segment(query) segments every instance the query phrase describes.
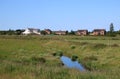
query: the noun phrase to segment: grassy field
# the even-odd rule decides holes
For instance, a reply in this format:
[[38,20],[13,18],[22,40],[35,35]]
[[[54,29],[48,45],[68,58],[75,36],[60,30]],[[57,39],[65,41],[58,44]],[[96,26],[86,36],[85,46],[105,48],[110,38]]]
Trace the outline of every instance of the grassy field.
[[[120,37],[112,37],[96,36],[98,37],[90,36],[0,36],[0,79],[120,79]],[[66,56],[71,57],[74,55],[78,56],[78,60],[86,69],[86,71],[81,71],[74,69],[70,69],[63,66],[59,56],[53,56],[53,54],[58,52],[60,51]]]

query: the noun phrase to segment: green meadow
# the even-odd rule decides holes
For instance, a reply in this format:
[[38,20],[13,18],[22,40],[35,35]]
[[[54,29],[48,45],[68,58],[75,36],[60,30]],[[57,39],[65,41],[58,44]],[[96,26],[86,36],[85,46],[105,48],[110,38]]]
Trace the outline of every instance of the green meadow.
[[[9,36],[5,35],[7,36],[0,36],[0,79],[120,79],[120,36],[115,37],[99,36],[59,36],[55,35],[37,36]],[[76,69],[72,68],[72,69],[65,67],[60,60],[59,54],[58,56],[54,56],[55,53],[60,53],[58,52],[62,52],[62,54],[71,58],[74,55],[78,57],[78,61],[86,68],[86,71],[80,71]]]

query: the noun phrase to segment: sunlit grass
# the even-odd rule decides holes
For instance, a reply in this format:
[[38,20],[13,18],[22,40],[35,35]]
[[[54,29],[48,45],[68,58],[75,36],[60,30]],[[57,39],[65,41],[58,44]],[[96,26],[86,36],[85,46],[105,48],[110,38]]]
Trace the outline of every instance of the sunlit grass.
[[[28,36],[0,36],[0,79],[119,79],[120,77],[119,72],[120,74],[120,39],[116,37],[117,38],[103,37],[94,37],[88,36],[86,37],[74,36]],[[53,56],[53,53],[60,53],[57,51],[61,51],[63,55],[65,55],[71,57],[75,55],[78,57],[77,59],[82,65],[86,67],[86,71],[84,72],[78,71],[80,70],[65,68],[67,67],[63,66],[61,60],[60,62],[60,57],[56,56]],[[116,44],[118,45],[113,45]]]

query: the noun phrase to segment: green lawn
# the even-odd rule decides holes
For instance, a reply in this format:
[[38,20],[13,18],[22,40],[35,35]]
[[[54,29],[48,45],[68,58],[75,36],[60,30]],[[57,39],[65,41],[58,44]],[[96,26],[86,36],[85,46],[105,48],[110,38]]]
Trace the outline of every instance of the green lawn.
[[[120,74],[119,76],[120,70],[120,37],[114,37],[96,36],[98,37],[90,36],[41,36],[0,36],[0,79],[120,79]],[[71,57],[74,55],[78,55],[78,60],[86,69],[86,71],[82,72],[78,70],[74,69],[70,69],[63,66],[59,56],[53,56],[53,53],[59,52],[57,51],[62,51],[63,55]]]

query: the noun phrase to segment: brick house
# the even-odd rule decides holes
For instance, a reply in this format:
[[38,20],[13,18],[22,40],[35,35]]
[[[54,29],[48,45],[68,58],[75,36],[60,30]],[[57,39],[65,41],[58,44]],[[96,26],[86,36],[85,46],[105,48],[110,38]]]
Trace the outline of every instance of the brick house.
[[44,30],[47,34],[51,34],[52,32],[50,29],[46,29]]
[[76,35],[80,35],[83,36],[88,35],[88,30],[78,30],[77,32],[76,30]]
[[94,36],[101,35],[105,35],[106,34],[106,30],[104,29],[94,29],[92,35],[96,35]]

